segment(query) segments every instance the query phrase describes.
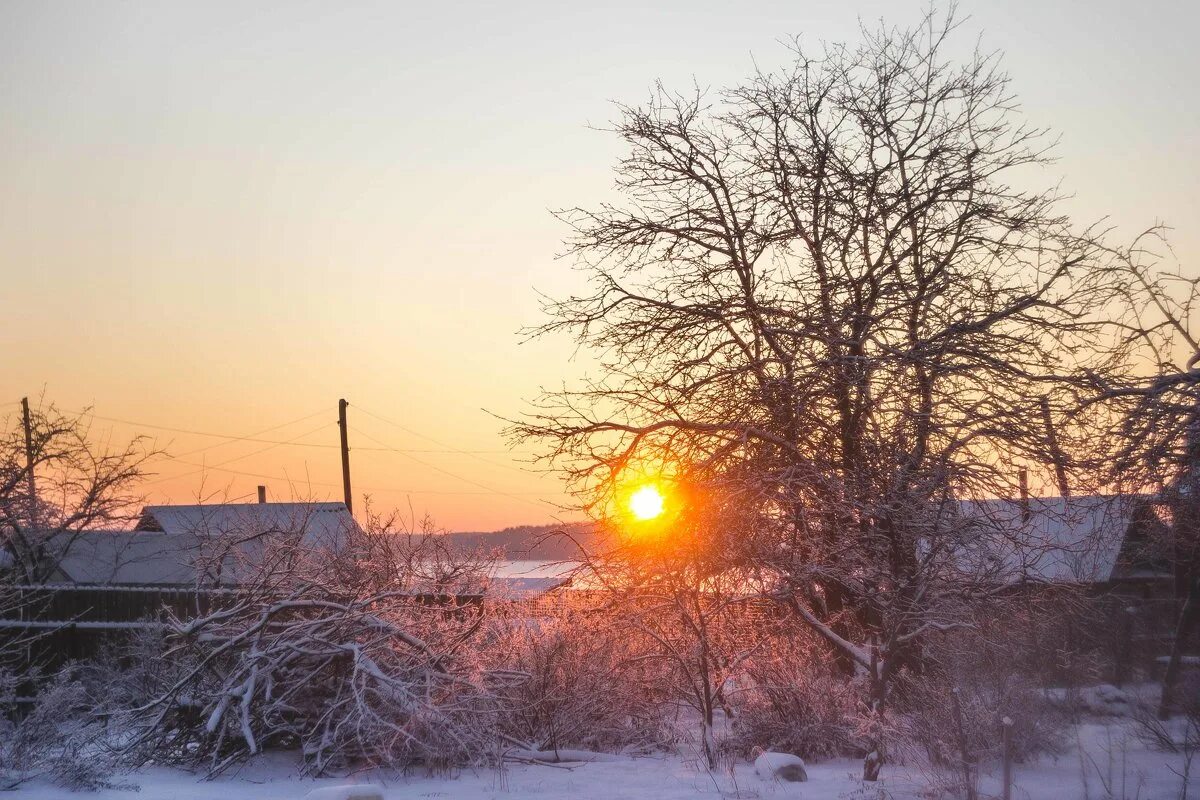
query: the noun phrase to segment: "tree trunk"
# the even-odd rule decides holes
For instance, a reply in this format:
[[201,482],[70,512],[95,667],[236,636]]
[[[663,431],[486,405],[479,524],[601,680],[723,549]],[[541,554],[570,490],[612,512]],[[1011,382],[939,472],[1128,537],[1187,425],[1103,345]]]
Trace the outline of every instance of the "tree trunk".
[[870,749],[863,761],[863,780],[873,782],[878,780],[885,758],[884,733],[880,717],[886,700],[887,688],[882,672],[884,666],[880,662],[878,645],[873,644],[871,648],[870,670],[871,680],[871,689],[870,706],[872,717],[870,724],[870,734],[869,739]]
[[958,687],[954,687],[951,694],[951,702],[958,744],[963,785],[963,789],[967,800],[977,800],[974,757],[969,746],[962,718],[960,694]]
[[864,759],[863,766],[863,781],[874,782],[878,780],[883,764],[883,759],[878,748],[873,748]]
[[1168,719],[1182,661],[1183,649],[1200,615],[1200,580],[1193,578],[1190,583],[1187,596],[1180,613],[1168,663],[1163,679],[1161,698],[1158,713],[1160,719]]

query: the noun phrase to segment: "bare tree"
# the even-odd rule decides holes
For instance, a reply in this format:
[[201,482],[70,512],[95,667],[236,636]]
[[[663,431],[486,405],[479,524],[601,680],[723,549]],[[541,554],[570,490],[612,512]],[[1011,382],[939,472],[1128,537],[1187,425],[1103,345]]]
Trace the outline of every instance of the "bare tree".
[[[26,583],[42,582],[51,576],[84,530],[124,527],[135,518],[139,505],[138,485],[145,476],[148,462],[157,453],[140,437],[118,447],[94,438],[88,413],[75,414],[63,413],[50,402],[32,411],[28,449],[23,422],[19,416],[6,418],[0,445],[0,534],[15,580]],[[30,481],[30,464],[35,475]]]
[[[549,305],[551,320],[534,334],[569,333],[600,354],[602,375],[581,386],[544,394],[513,433],[546,443],[546,456],[566,471],[590,512],[604,518],[632,473],[687,471],[695,492],[735,495],[752,524],[756,563],[779,577],[772,591],[866,679],[866,706],[882,720],[896,676],[915,659],[927,632],[966,623],[952,610],[989,589],[988,575],[962,579],[954,565],[973,535],[944,511],[956,498],[1015,496],[1021,463],[1048,483],[1088,485],[1094,469],[1068,415],[1112,365],[1099,321],[1088,313],[1107,296],[1092,267],[1106,253],[1055,210],[1055,192],[1021,190],[1048,159],[1044,133],[1019,122],[1014,98],[995,54],[980,52],[958,65],[944,55],[955,21],[930,14],[912,29],[864,30],[858,46],[830,45],[817,55],[795,42],[790,66],[714,95],[657,90],[644,106],[624,107],[615,131],[629,148],[616,169],[623,202],[561,212],[574,231],[571,248],[591,282],[591,291]],[[881,733],[864,762],[864,777],[875,780],[886,755]]]
[[1098,376],[1099,397],[1112,414],[1119,449],[1113,462],[1113,481],[1156,495],[1170,510],[1171,524],[1164,539],[1146,541],[1140,557],[1147,563],[1158,563],[1174,572],[1174,594],[1179,605],[1175,634],[1163,684],[1159,714],[1165,718],[1171,709],[1183,652],[1200,621],[1200,332],[1196,331],[1200,309],[1200,278],[1166,268],[1162,257],[1169,249],[1163,228],[1152,228],[1127,247],[1111,249],[1105,278],[1115,291],[1110,323],[1126,353],[1128,369],[1116,375]]

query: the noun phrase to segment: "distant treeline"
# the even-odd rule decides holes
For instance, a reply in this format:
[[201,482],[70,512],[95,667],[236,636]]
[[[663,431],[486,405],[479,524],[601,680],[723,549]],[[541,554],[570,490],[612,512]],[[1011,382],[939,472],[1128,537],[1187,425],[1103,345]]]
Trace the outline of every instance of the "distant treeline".
[[516,526],[493,532],[459,532],[447,534],[458,544],[469,549],[481,548],[501,551],[503,558],[511,560],[539,560],[548,561],[573,559],[578,557],[580,545],[590,549],[595,540],[595,529],[588,523]]

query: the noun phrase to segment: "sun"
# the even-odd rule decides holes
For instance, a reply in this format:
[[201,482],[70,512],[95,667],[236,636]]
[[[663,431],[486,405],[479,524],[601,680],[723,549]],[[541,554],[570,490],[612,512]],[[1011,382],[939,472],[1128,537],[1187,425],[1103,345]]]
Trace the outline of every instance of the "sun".
[[661,515],[664,509],[664,497],[655,485],[647,485],[639,489],[630,496],[629,503],[630,510],[635,518],[642,521],[651,520]]

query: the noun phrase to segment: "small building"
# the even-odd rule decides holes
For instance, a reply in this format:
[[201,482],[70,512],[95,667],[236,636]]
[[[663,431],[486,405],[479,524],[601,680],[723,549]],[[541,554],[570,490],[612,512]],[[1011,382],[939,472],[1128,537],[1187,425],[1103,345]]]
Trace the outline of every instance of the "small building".
[[[343,502],[186,505],[147,505],[132,530],[67,532],[48,539],[45,549],[54,562],[47,582],[13,587],[16,595],[0,613],[0,629],[19,636],[38,631],[45,633],[38,647],[41,660],[53,663],[90,655],[111,633],[153,626],[172,616],[181,619],[205,614],[237,598],[248,582],[273,571],[287,576],[287,559],[319,559],[323,553],[340,553],[360,530]],[[538,572],[494,573],[473,593],[453,597],[454,605],[478,604],[486,594],[510,601],[531,601],[569,583],[566,576]]]
[[46,583],[11,586],[13,594],[0,613],[0,628],[20,637],[42,631],[29,660],[54,664],[92,654],[111,632],[153,626],[171,614],[180,618],[203,614],[236,597],[245,582],[273,565],[267,559],[277,558],[279,542],[295,543],[294,554],[319,556],[322,551],[336,552],[345,546],[358,525],[342,503],[261,503],[212,505],[146,506],[133,530],[65,532],[48,538],[43,549],[53,561]]
[[994,499],[953,502],[943,506],[937,524],[957,530],[962,538],[954,557],[960,568],[1003,584],[1041,583],[1074,585],[1155,594],[1169,589],[1173,572],[1168,545],[1171,530],[1160,503],[1145,495],[1090,495],[1077,497],[1032,497],[1020,500]]
[[279,503],[146,506],[132,531],[90,531],[62,535],[57,547],[52,539],[49,550],[58,554],[57,567],[49,582],[78,586],[121,586],[203,588],[231,587],[241,583],[261,558],[266,541],[293,540],[313,551],[342,549],[357,524],[343,503]]
[[1057,607],[1077,609],[1083,614],[1063,613],[1044,643],[1048,651],[1091,653],[1110,668],[1112,679],[1119,683],[1130,678],[1136,668],[1152,674],[1158,660],[1170,650],[1178,612],[1169,510],[1155,498],[1143,495],[1092,495],[1075,497],[1032,497],[1020,500],[992,499],[948,503],[937,522],[960,537],[951,565],[1012,598],[1026,598]]

